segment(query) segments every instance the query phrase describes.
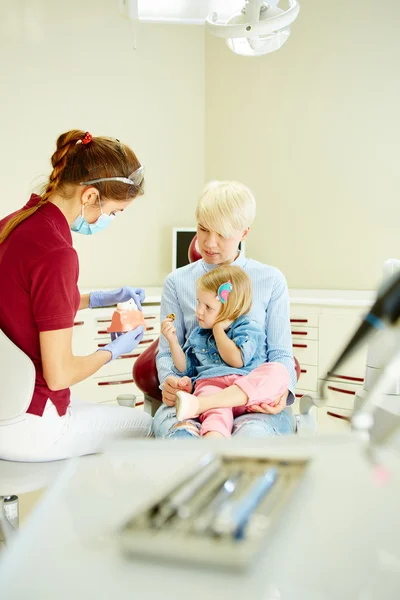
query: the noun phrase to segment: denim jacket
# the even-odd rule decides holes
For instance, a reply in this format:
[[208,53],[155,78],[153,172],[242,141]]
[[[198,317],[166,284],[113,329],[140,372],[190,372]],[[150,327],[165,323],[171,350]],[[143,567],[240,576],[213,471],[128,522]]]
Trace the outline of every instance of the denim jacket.
[[254,369],[267,361],[265,345],[265,333],[256,321],[250,319],[245,315],[238,318],[225,332],[241,351],[243,367],[239,368],[232,367],[225,362],[219,354],[215,339],[211,329],[204,329],[198,326],[192,332],[183,347],[186,357],[186,363],[187,367],[185,372],[181,372],[174,368],[175,372],[181,376],[185,375],[191,377],[193,382],[199,379],[215,377],[234,374],[245,375],[249,373]]

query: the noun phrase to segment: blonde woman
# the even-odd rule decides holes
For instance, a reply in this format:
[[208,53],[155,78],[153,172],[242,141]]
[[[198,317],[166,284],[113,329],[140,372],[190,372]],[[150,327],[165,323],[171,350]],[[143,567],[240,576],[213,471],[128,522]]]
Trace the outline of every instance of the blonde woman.
[[[247,238],[256,213],[256,201],[250,190],[242,183],[231,181],[211,181],[204,189],[196,209],[198,244],[202,259],[172,272],[165,280],[161,305],[161,318],[165,319],[168,314],[174,313],[176,317],[174,323],[178,342],[182,347],[198,324],[196,314],[196,282],[204,274],[213,271],[218,265],[229,265],[241,267],[252,281],[252,303],[248,317],[257,323],[263,332],[263,343],[266,363],[280,363],[288,370],[290,381],[287,390],[273,401],[252,406],[252,411],[234,418],[232,435],[258,437],[293,433],[294,422],[289,406],[293,403],[296,378],[292,347],[289,312],[289,300],[286,280],[278,269],[248,258],[238,249],[239,243]],[[153,431],[157,437],[199,437],[201,424],[198,419],[178,420],[176,414],[177,391],[192,392],[192,380],[187,376],[179,377],[175,371],[171,350],[165,337],[161,335],[157,360],[158,373],[163,396],[163,404],[156,413],[153,422]],[[235,394],[237,386],[233,385],[225,391],[227,395]]]
[[178,375],[191,377],[195,390],[193,395],[183,391],[177,391],[176,414],[179,421],[199,417],[201,437],[231,437],[234,418],[252,410],[253,405],[272,402],[287,391],[289,383],[289,373],[282,363],[267,363],[263,331],[259,324],[246,316],[251,308],[252,286],[249,276],[239,267],[226,265],[218,267],[202,276],[197,282],[197,304],[196,315],[199,325],[192,331],[183,348],[179,344],[172,318],[168,317],[163,321],[161,331],[169,343],[174,364]]

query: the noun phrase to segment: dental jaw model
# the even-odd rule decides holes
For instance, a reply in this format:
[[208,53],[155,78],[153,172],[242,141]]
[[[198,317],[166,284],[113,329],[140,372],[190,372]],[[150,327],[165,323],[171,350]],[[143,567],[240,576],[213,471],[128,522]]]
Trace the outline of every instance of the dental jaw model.
[[133,299],[130,299],[129,301],[117,304],[117,306],[112,316],[111,326],[106,330],[110,333],[115,332],[113,333],[127,332],[137,328],[139,326],[143,326],[146,330],[146,325],[143,313],[142,311],[138,309]]

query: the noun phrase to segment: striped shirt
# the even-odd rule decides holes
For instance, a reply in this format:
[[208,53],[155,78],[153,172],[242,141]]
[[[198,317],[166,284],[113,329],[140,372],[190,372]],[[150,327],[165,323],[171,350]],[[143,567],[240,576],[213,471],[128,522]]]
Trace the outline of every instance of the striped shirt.
[[[258,322],[265,332],[265,345],[267,362],[280,362],[286,367],[290,375],[291,384],[289,389],[290,393],[287,402],[288,406],[294,402],[294,391],[296,383],[296,376],[293,356],[290,323],[289,295],[285,278],[278,269],[247,258],[242,251],[232,265],[241,267],[251,278],[253,290],[252,307],[247,316]],[[165,280],[162,295],[160,312],[162,321],[170,313],[174,313],[176,318],[174,323],[179,343],[183,347],[190,334],[198,325],[195,312],[197,304],[196,287],[197,280],[204,274],[217,266],[208,264],[203,260],[199,260],[176,270],[169,274]],[[159,343],[159,351],[157,355],[157,368],[161,388],[167,376],[176,374],[168,342],[162,334]]]

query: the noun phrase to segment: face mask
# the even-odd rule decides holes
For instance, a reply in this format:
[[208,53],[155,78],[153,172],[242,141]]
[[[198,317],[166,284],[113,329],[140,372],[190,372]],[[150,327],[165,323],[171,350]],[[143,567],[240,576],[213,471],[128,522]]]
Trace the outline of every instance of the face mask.
[[99,201],[101,213],[100,217],[97,219],[95,223],[91,224],[86,221],[84,217],[84,205],[82,205],[82,214],[77,217],[73,222],[70,227],[71,231],[86,235],[91,235],[107,228],[110,223],[114,219],[115,215],[110,215],[103,213],[101,206],[100,199],[99,197]]

